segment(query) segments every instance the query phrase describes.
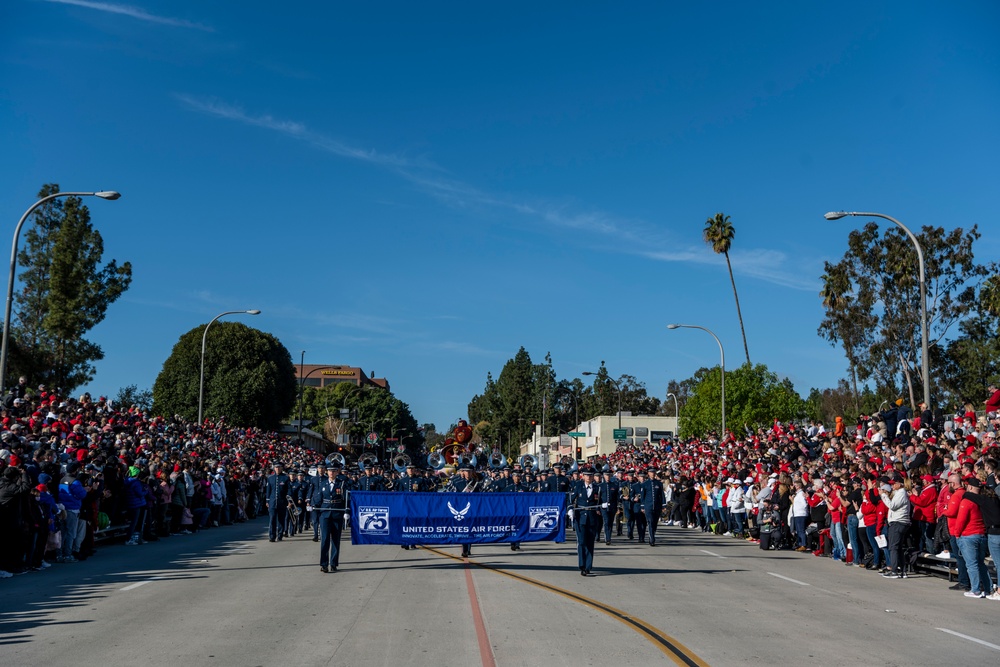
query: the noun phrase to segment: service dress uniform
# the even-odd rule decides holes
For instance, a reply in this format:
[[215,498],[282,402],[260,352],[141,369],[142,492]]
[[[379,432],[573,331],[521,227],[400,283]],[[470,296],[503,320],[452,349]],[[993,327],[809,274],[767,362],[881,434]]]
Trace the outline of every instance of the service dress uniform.
[[638,474],[635,479],[630,483],[630,493],[631,513],[639,541],[644,543],[646,536],[646,532],[647,524],[646,517],[643,513],[643,506],[641,500],[641,493],[642,481],[638,479]]
[[[530,487],[522,481],[519,473],[515,472],[503,490],[503,492],[510,493],[520,493],[531,492]],[[521,542],[517,541],[518,542],[511,542],[510,547],[512,551],[519,551],[521,548]]]
[[605,473],[605,477],[601,484],[602,488],[602,492],[608,503],[608,507],[601,510],[601,514],[603,522],[605,544],[610,545],[614,525],[614,521],[618,511],[618,500],[620,491],[618,481],[612,477],[610,473]]
[[593,567],[594,546],[598,535],[601,509],[606,509],[608,502],[607,497],[602,494],[602,486],[594,481],[595,471],[589,467],[584,469],[583,479],[576,482],[570,492],[570,503],[573,513],[573,523],[577,541],[578,551],[578,565],[582,576],[589,575]]
[[321,547],[320,564],[321,572],[336,572],[339,566],[340,545],[345,519],[345,513],[347,506],[347,495],[350,488],[350,482],[335,465],[328,468],[328,479],[318,483],[311,500],[315,522],[320,525],[320,543]]
[[289,494],[290,480],[289,476],[284,473],[282,464],[278,463],[274,465],[274,474],[268,476],[265,482],[265,491],[264,495],[269,515],[269,541],[274,542],[282,539],[287,517],[287,498]]
[[651,469],[647,471],[648,478],[641,483],[640,498],[648,529],[650,547],[656,545],[656,530],[663,507],[664,499],[664,489],[662,481],[655,477],[655,470]]

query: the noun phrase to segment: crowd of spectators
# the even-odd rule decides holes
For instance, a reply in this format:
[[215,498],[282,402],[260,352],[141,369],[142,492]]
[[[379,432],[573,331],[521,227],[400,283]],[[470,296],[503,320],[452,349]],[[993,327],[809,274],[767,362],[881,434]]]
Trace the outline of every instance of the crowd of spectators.
[[53,563],[75,563],[95,554],[95,538],[108,531],[125,532],[129,547],[254,518],[260,510],[261,489],[272,460],[313,462],[320,457],[276,434],[226,425],[225,420],[195,424],[178,418],[153,417],[132,406],[116,406],[102,396],[95,400],[88,394],[75,398],[48,391],[44,385],[32,391],[23,377],[0,406],[0,578],[48,568]]
[[877,414],[861,416],[852,429],[838,416],[832,431],[815,422],[803,425],[774,423],[770,428],[725,436],[620,447],[602,462],[613,470],[658,469],[665,482],[667,524],[743,539],[771,548],[789,548],[900,579],[909,577],[918,559],[931,557],[955,568],[958,580],[951,588],[973,598],[1000,600],[996,582],[987,568],[987,553],[994,562],[1000,561],[1000,474],[997,469],[1000,458],[1000,391],[991,385],[985,411],[978,412],[970,405],[952,414],[934,414],[923,406],[916,416],[900,399]]
[[[917,556],[931,556],[955,563],[959,581],[952,587],[970,597],[1000,600],[985,558],[1000,559],[1000,501],[997,497],[1000,417],[1000,391],[992,387],[982,416],[971,407],[952,414],[934,414],[922,405],[916,415],[899,401],[874,415],[861,416],[851,428],[839,417],[829,432],[822,424],[775,424],[752,432],[622,447],[596,463],[616,472],[656,470],[665,483],[666,523],[781,548],[829,556],[831,560],[901,579],[907,577]],[[0,407],[0,578],[47,568],[53,563],[74,563],[95,554],[95,537],[108,529],[124,530],[130,546],[252,519],[260,512],[263,481],[274,461],[294,462],[306,469],[322,457],[275,433],[229,426],[225,421],[198,423],[152,416],[132,406],[115,406],[105,398],[61,396],[41,386],[31,391],[23,377]]]

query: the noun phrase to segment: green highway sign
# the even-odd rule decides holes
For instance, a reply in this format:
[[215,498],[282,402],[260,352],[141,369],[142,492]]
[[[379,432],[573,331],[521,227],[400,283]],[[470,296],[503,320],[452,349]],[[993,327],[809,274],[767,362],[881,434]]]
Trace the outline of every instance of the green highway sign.
[[618,440],[625,439],[627,436],[627,429],[613,429],[613,439]]
[[579,437],[586,437],[586,433],[582,432],[570,432],[569,431],[568,436],[576,438]]

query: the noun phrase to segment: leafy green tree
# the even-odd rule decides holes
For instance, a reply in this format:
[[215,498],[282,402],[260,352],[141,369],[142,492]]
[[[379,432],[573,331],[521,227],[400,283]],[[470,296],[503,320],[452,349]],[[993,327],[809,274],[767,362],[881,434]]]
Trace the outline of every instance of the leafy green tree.
[[[290,353],[275,337],[237,322],[216,322],[208,332],[205,356],[204,417],[210,420],[225,418],[228,424],[276,430],[295,404],[297,385]],[[178,414],[189,420],[196,420],[198,411],[201,347],[204,325],[200,325],[183,334],[173,348],[153,386],[154,413],[167,416]]]
[[840,379],[836,387],[823,389],[812,388],[804,403],[805,416],[811,419],[818,420],[829,427],[833,425],[837,416],[842,416],[847,426],[855,423],[858,416],[863,414],[868,415],[878,411],[880,401],[877,395],[868,387],[864,387],[860,395],[853,390],[846,379]]
[[[770,425],[775,418],[784,421],[800,417],[804,412],[803,401],[787,378],[782,380],[761,363],[753,366],[745,365],[726,374],[726,412],[727,428],[737,434]],[[682,437],[701,436],[712,431],[719,432],[721,428],[721,378],[719,366],[707,371],[696,384],[682,414],[679,430]]]
[[730,259],[728,254],[735,236],[735,229],[731,222],[730,217],[720,212],[713,217],[706,220],[703,232],[703,240],[711,246],[714,252],[725,256],[733,290],[746,358],[746,363],[750,365],[750,360],[742,315]]
[[[104,354],[99,346],[85,339],[84,335],[105,318],[108,307],[130,287],[132,273],[130,262],[124,262],[120,267],[114,259],[102,266],[103,238],[91,224],[89,210],[77,196],[50,200],[33,214],[33,223],[25,234],[25,243],[18,256],[21,287],[14,316],[9,373],[29,376],[33,382],[43,382],[68,391],[93,379],[95,361],[103,359]],[[40,199],[59,192],[58,184],[47,184],[39,193]]]
[[990,274],[981,287],[980,296],[982,302],[982,306],[990,313],[995,316],[1000,317],[1000,276],[997,263],[991,263],[988,270]]
[[[908,378],[919,384],[921,377],[921,355],[918,262],[912,243],[902,230],[894,226],[882,231],[875,221],[849,233],[848,248],[842,260],[836,264],[826,263],[822,299],[839,301],[836,308],[828,308],[819,332],[832,342],[839,342],[850,350],[847,355],[861,382],[873,381],[878,394],[899,395]],[[975,225],[967,231],[959,227],[947,232],[943,227],[924,226],[917,237],[924,254],[928,301],[929,348],[939,345],[950,329],[968,313],[976,298],[975,284],[988,270],[974,262],[973,245],[980,235]],[[863,326],[844,326],[853,318]],[[858,335],[862,328],[868,332]]]
[[115,405],[125,409],[134,406],[145,412],[151,411],[153,400],[152,392],[148,389],[139,390],[137,385],[133,384],[120,388],[115,399]]
[[948,343],[941,353],[931,356],[936,366],[942,369],[938,376],[944,404],[961,405],[968,403],[981,407],[988,385],[1000,380],[1000,320],[986,309],[983,304],[977,306],[971,316],[959,324],[960,335]]

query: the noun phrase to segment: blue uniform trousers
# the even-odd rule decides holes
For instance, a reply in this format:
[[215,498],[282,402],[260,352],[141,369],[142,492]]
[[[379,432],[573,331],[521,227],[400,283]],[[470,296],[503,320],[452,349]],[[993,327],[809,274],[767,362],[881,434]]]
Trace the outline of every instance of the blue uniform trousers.
[[344,513],[328,511],[315,512],[314,521],[320,525],[320,538],[321,550],[320,563],[321,567],[339,567],[340,545],[344,522]]

